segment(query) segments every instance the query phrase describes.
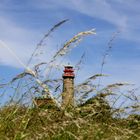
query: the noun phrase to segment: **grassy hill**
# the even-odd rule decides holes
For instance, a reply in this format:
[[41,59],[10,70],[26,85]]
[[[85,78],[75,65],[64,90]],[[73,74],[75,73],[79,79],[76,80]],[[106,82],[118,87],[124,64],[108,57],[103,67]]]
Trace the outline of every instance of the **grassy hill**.
[[102,99],[92,98],[82,105],[76,108],[72,108],[64,111],[54,107],[43,106],[39,108],[35,107],[36,108],[27,108],[20,105],[13,105],[1,108],[0,113],[0,139],[3,140],[32,140],[102,140],[100,139],[107,140],[136,140],[140,139],[140,115],[131,115],[126,118],[122,118],[112,117],[114,113],[108,104]]

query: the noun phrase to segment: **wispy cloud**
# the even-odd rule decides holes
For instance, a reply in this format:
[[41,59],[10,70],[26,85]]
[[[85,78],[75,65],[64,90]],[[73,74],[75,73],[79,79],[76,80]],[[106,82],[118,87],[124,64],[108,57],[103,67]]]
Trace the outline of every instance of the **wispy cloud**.
[[[30,55],[33,49],[33,43],[32,39],[34,38],[34,33],[33,31],[31,32],[25,29],[24,29],[17,25],[13,22],[9,21],[9,20],[2,17],[0,19],[0,31],[1,29],[0,36],[0,40],[4,42],[8,47],[12,49],[15,54],[20,57],[21,60],[25,63],[27,58],[30,57],[27,55]],[[2,64],[14,66],[19,67],[23,67],[21,66],[20,66],[18,62],[14,59],[5,47],[1,44],[0,45],[0,60]]]
[[[140,35],[139,31],[139,25],[140,21],[139,17],[140,11],[139,12],[140,5],[139,7],[140,3],[138,0],[130,0],[126,1],[120,0],[116,1],[110,0],[111,1],[105,0],[100,1],[98,0],[87,0],[89,1],[81,0],[77,0],[57,1],[53,0],[49,1],[45,0],[42,0],[38,6],[35,3],[36,7],[40,8],[47,9],[51,7],[53,9],[58,9],[65,8],[63,9],[64,11],[67,9],[73,10],[82,14],[95,18],[100,19],[111,24],[117,28],[121,28],[122,30],[122,38],[124,39],[140,42],[138,35]],[[35,0],[37,1],[39,0]],[[135,39],[134,37],[135,35]]]
[[119,13],[117,10],[115,10],[113,5],[109,2],[105,0],[100,1],[98,0],[90,0],[86,1],[84,0],[80,0],[74,1],[76,0],[59,1],[51,0],[53,1],[49,2],[45,0],[43,0],[39,6],[41,9],[41,4],[42,6],[42,8],[47,8],[48,5],[53,5],[53,7],[56,7],[57,4],[57,8],[62,7],[74,10],[81,13],[85,14],[92,17],[97,17],[95,18],[101,19],[118,26],[121,27],[126,27],[127,25],[127,16],[124,14]]

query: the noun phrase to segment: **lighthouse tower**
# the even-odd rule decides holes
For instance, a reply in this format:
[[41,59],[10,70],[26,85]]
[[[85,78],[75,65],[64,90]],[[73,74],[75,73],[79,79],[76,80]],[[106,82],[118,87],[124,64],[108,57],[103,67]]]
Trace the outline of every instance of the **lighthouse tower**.
[[63,86],[62,101],[62,107],[63,107],[65,108],[74,106],[74,76],[75,78],[73,67],[71,66],[65,66],[64,73],[62,77],[63,77]]

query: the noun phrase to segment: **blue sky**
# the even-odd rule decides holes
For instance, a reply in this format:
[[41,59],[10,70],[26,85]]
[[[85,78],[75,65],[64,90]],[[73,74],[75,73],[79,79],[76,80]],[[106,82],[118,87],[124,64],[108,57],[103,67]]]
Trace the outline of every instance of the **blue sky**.
[[[69,21],[59,28],[55,33],[51,35],[47,42],[47,47],[45,56],[38,61],[45,61],[49,59],[53,53],[61,47],[64,42],[72,37],[76,34],[81,31],[85,31],[94,28],[96,28],[97,35],[94,35],[86,38],[77,48],[73,49],[71,53],[65,59],[65,63],[69,62],[74,65],[79,60],[84,51],[86,53],[85,60],[78,78],[80,80],[82,80],[94,73],[99,73],[101,68],[102,57],[107,47],[108,42],[111,38],[112,34],[118,30],[121,30],[121,32],[117,37],[113,43],[113,47],[110,54],[107,58],[103,73],[111,75],[108,78],[104,79],[106,83],[119,82],[127,82],[136,84],[137,87],[139,87],[140,79],[139,77],[140,73],[140,45],[140,26],[140,17],[139,19],[140,11],[140,0],[71,0],[0,0],[0,40],[5,43],[8,47],[12,49],[17,56],[26,64],[30,56],[36,45],[46,32],[55,24],[60,21],[64,19],[69,19]],[[23,66],[4,48],[2,44],[0,44],[0,79],[9,79],[17,74],[23,70]]]

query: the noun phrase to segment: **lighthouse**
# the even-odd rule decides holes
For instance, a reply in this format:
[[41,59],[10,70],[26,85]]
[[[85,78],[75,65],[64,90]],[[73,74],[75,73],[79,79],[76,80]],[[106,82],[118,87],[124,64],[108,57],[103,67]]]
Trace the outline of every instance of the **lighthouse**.
[[63,86],[62,101],[62,107],[63,107],[65,108],[74,106],[74,78],[75,76],[74,71],[72,66],[65,66],[64,72],[62,78],[63,76]]

